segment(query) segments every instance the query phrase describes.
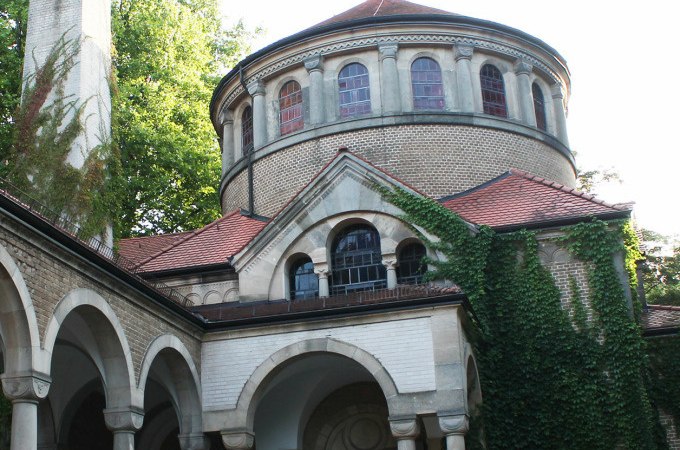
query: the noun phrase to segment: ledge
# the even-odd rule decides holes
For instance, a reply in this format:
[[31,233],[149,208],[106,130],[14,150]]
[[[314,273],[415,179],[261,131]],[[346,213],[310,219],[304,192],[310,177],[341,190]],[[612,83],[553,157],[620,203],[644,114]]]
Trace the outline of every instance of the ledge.
[[[373,128],[408,125],[437,125],[470,126],[494,129],[516,134],[543,142],[565,157],[575,171],[575,161],[570,149],[552,135],[535,128],[513,120],[483,114],[454,112],[428,112],[422,113],[414,112],[402,113],[394,115],[374,115],[311,126],[300,131],[278,138],[255,150],[252,155],[252,163],[278,151],[312,140],[332,135]],[[226,185],[242,171],[247,168],[247,157],[240,157],[222,177],[220,185],[220,198]]]

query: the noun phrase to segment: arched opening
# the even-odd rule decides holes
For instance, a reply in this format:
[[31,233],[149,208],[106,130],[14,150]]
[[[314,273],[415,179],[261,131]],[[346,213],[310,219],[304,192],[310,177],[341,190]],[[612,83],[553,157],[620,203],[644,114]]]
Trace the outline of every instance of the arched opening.
[[427,266],[423,263],[423,259],[426,255],[426,250],[424,246],[417,242],[413,242],[406,245],[398,252],[397,280],[398,284],[418,284],[422,283],[424,274],[427,270]]
[[364,65],[357,63],[350,63],[341,70],[338,77],[339,99],[340,114],[341,118],[355,117],[371,113],[371,105],[368,69]]
[[443,90],[442,76],[440,66],[435,60],[426,57],[422,57],[415,60],[411,66],[411,76],[414,110],[443,110],[445,106]]
[[244,156],[253,150],[254,146],[253,112],[251,106],[247,106],[243,111],[241,118],[241,135],[242,153]]
[[279,93],[279,107],[280,133],[282,136],[304,128],[302,91],[299,83],[293,80],[284,84]]
[[331,248],[332,290],[332,295],[340,295],[354,292],[387,288],[386,270],[382,263],[382,257],[379,234],[375,228],[366,224],[358,224],[347,227],[335,237]]
[[494,66],[490,64],[485,64],[481,69],[480,74],[480,78],[483,106],[484,113],[501,117],[507,117],[507,105],[503,77],[501,72]]
[[314,265],[311,259],[307,256],[302,256],[293,262],[289,270],[289,277],[290,299],[295,300],[318,297],[319,289],[318,275],[314,272]]
[[[46,447],[53,446],[57,448],[108,450],[113,448],[113,435],[106,425],[104,417],[104,408],[130,408],[132,401],[131,378],[126,347],[122,342],[116,328],[120,326],[110,310],[106,313],[91,304],[82,304],[69,310],[69,300],[81,300],[95,297],[106,306],[105,301],[92,292],[83,290],[72,293],[70,299],[65,299],[58,305],[47,332],[46,348],[52,352],[51,371],[52,383],[48,397],[53,415],[54,431],[54,442],[45,442]],[[56,318],[64,315],[60,325]],[[112,323],[109,316],[113,317],[116,324]]]
[[544,97],[541,89],[537,83],[532,83],[532,92],[534,109],[536,121],[536,126],[541,130],[546,131],[547,127],[546,120],[546,113]]
[[302,354],[292,359],[276,370],[274,375],[266,378],[258,388],[262,393],[255,407],[254,420],[255,444],[258,450],[271,450],[283,448],[295,448],[332,450],[349,449],[383,450],[397,448],[389,430],[388,408],[384,393],[369,371],[357,362],[343,355],[324,352]]

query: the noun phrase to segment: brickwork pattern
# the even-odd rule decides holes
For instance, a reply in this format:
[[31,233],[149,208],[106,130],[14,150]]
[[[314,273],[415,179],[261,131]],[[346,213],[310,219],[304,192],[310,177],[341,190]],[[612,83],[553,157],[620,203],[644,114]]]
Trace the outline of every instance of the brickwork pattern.
[[659,412],[660,417],[660,421],[662,425],[666,431],[667,442],[670,450],[680,450],[680,436],[678,432],[672,416],[667,413],[663,411]]
[[257,367],[275,352],[287,346],[307,339],[324,338],[328,337],[355,345],[376,357],[392,377],[400,393],[428,391],[435,389],[434,357],[432,337],[428,318],[419,318],[350,326],[256,336],[209,342],[204,343],[202,355],[202,382],[204,410],[232,409],[236,406],[241,390]]
[[[499,175],[511,168],[517,168],[569,186],[574,186],[574,174],[570,164],[562,154],[542,142],[508,132],[469,126],[431,125],[402,125],[351,131],[304,142],[278,151],[255,162],[253,167],[256,213],[267,216],[273,215],[302,188],[330,160],[340,147],[345,147],[428,195],[437,198],[470,189]],[[225,188],[222,199],[223,212],[248,207],[247,170],[242,170]]]
[[592,311],[589,298],[588,273],[588,266],[582,262],[575,259],[570,261],[551,262],[546,266],[552,275],[556,285],[560,291],[560,300],[562,307],[572,315],[573,313],[572,297],[574,294],[571,287],[571,279],[573,278],[579,288],[580,299],[586,308],[589,320],[592,316]]
[[143,359],[148,347],[156,337],[168,333],[177,336],[187,348],[197,368],[200,368],[200,340],[189,331],[192,328],[158,305],[154,304],[122,283],[66,253],[63,249],[39,236],[26,234],[19,224],[3,216],[0,220],[0,243],[13,258],[22,274],[35,309],[42,344],[44,344],[46,329],[56,307],[60,300],[71,291],[78,288],[89,289],[96,292],[107,301],[115,313],[123,328],[128,341],[135,372],[135,379],[138,379]]

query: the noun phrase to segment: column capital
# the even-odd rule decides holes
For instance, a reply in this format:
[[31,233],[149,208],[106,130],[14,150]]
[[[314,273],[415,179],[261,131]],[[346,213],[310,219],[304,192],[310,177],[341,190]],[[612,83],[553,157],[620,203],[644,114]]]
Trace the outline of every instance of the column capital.
[[210,443],[206,435],[202,433],[192,433],[190,434],[180,434],[178,437],[181,450],[210,450]]
[[318,71],[323,71],[323,55],[319,54],[313,55],[308,57],[303,60],[305,69],[309,72]]
[[560,83],[556,83],[552,85],[551,86],[551,94],[553,99],[563,99],[564,97],[564,92]]
[[247,88],[248,92],[251,96],[264,95],[266,91],[264,82],[261,80],[255,80],[247,85]]
[[454,47],[455,59],[457,61],[463,59],[470,60],[472,56],[474,51],[474,46],[467,44],[454,44],[453,49]]
[[383,267],[384,265],[387,270],[396,270],[397,264],[398,266],[398,261],[396,257],[396,255],[385,255],[384,259],[382,261]]
[[221,434],[222,440],[224,447],[228,450],[245,450],[250,449],[253,447],[255,435],[251,433],[246,431],[235,432],[229,431],[222,431]]
[[223,109],[220,113],[218,118],[221,125],[224,125],[222,126],[233,124],[233,113],[227,109]]
[[124,407],[120,408],[108,408],[103,411],[107,428],[113,432],[135,432],[142,428],[144,416],[143,410],[132,407]]
[[329,273],[329,269],[327,264],[323,263],[318,265],[314,263],[314,273],[320,278],[327,278]]
[[46,397],[48,393],[51,383],[51,379],[48,375],[34,372],[29,374],[16,374],[18,375],[6,374],[2,374],[2,388],[5,395],[11,401],[37,401]]
[[398,49],[398,42],[383,42],[378,44],[378,49],[380,53],[380,59],[391,58],[396,58]]
[[469,421],[468,416],[464,414],[458,415],[439,415],[438,418],[439,425],[442,431],[446,435],[465,435],[469,428]]
[[389,420],[391,432],[394,438],[398,440],[409,439],[415,439],[419,435],[420,431],[419,423],[417,418],[402,418],[398,419],[391,419]]
[[517,75],[521,75],[524,74],[528,75],[532,72],[533,68],[533,65],[528,62],[528,61],[522,58],[519,58],[515,61],[514,66],[514,70]]

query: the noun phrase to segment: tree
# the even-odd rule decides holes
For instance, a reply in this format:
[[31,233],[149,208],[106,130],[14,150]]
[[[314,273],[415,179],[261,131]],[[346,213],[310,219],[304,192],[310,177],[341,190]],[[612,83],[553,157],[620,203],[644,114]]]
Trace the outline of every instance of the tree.
[[643,276],[646,298],[648,303],[680,306],[680,241],[676,238],[663,235],[650,230],[641,229],[642,239],[645,245],[645,254],[646,258]]
[[249,50],[245,43],[252,34],[240,23],[230,30],[221,28],[216,0],[200,0],[192,2],[177,0],[117,0],[114,5],[113,24],[118,95],[114,102],[114,140],[120,146],[126,189],[122,212],[116,227],[120,236],[172,232],[197,228],[220,216],[218,190],[220,171],[220,154],[215,134],[208,116],[208,107],[213,89],[217,82],[216,72],[231,66]]

